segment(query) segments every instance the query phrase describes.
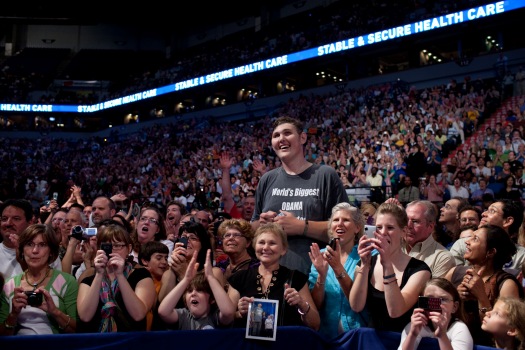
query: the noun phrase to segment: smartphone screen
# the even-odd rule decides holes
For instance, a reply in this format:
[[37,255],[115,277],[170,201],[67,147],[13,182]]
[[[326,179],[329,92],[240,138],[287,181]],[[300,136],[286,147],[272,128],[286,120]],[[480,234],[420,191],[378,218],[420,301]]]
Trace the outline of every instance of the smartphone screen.
[[435,311],[440,312],[442,311],[441,306],[441,298],[437,298],[420,296],[418,300],[418,307],[428,311]]

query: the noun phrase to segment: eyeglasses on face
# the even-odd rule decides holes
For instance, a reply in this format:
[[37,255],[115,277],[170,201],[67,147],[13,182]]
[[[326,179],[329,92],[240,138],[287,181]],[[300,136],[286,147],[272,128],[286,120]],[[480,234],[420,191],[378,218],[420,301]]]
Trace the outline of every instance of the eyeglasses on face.
[[25,244],[25,247],[27,247],[31,249],[35,249],[33,248],[38,247],[38,249],[40,249],[48,247],[48,244],[45,242],[41,242],[37,243],[33,242],[29,242]]
[[124,243],[112,243],[112,247],[114,251],[118,251],[122,249],[128,245]]
[[197,235],[193,234],[184,233],[180,236],[183,237],[184,237],[188,239],[188,241],[191,241],[196,242],[200,241],[200,240]]
[[159,221],[157,219],[145,217],[140,217],[139,221],[144,223],[149,221],[149,223],[157,225],[159,224]]
[[223,235],[223,239],[233,239],[231,238],[236,239],[242,237],[244,237],[244,235],[240,233],[227,233]]

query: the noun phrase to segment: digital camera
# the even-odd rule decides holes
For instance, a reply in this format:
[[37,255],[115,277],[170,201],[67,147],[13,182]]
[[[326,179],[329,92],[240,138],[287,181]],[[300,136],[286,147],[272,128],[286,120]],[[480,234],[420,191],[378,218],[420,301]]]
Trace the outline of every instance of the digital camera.
[[27,299],[28,305],[35,307],[37,307],[41,305],[43,301],[43,294],[39,292],[31,291],[26,291],[24,292],[27,296]]
[[71,236],[79,240],[85,240],[83,241],[89,240],[91,236],[96,236],[97,232],[97,227],[85,228],[79,225],[77,225],[72,228],[71,232]]
[[101,243],[101,250],[103,250],[108,258],[109,259],[112,252],[112,244],[110,243],[104,242],[106,243]]

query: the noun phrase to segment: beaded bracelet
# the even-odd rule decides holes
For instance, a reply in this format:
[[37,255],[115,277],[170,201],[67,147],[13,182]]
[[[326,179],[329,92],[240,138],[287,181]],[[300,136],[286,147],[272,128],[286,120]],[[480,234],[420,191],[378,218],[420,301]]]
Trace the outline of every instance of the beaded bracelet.
[[387,280],[396,276],[396,275],[394,272],[393,274],[385,276],[382,277],[384,278],[382,279]]
[[398,280],[397,279],[393,279],[393,280],[386,282],[382,282],[385,284],[383,285],[387,285],[395,282],[397,283]]

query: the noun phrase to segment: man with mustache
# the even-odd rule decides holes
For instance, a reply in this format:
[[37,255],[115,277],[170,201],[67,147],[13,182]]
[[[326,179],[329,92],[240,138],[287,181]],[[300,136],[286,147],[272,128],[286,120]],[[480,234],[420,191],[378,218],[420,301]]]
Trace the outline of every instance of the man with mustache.
[[[30,202],[23,199],[7,199],[0,207],[1,218],[0,221],[0,232],[3,241],[0,245],[0,273],[6,280],[15,275],[20,274],[24,271],[16,258],[16,253],[19,243],[18,239],[20,235],[32,222],[33,214],[33,210]],[[56,269],[61,270],[61,263],[58,257],[51,266]]]

